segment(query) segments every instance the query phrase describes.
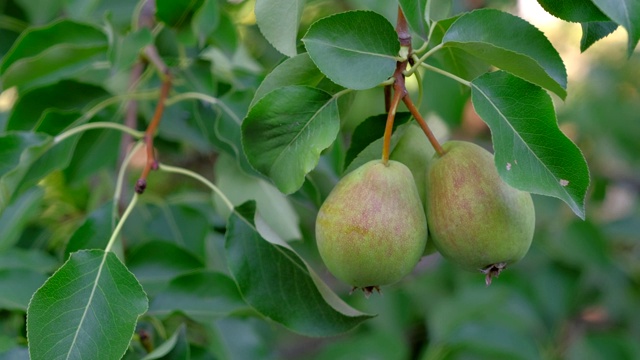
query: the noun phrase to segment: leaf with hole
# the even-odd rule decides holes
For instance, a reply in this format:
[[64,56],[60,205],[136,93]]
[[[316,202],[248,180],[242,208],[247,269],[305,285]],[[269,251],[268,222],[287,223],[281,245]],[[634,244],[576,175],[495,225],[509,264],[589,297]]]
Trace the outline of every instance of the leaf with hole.
[[318,20],[310,27],[303,40],[310,56],[321,72],[334,82],[344,87],[359,90],[373,88],[393,75],[400,46],[394,27],[383,16],[371,11],[351,11],[334,15]]
[[587,164],[580,150],[558,127],[551,98],[542,88],[503,71],[498,71],[480,76],[472,82],[472,100],[475,110],[490,127],[495,151],[495,164],[502,179],[513,187],[533,193],[556,197],[566,202],[576,215],[584,219],[585,215],[584,203],[590,180]]

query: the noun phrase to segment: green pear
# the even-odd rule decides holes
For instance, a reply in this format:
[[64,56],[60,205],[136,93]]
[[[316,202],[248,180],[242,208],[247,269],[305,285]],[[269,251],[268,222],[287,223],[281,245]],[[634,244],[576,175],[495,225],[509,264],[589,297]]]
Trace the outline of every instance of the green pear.
[[341,179],[331,192],[319,210],[316,221],[316,235],[318,250],[326,266],[333,275],[356,288],[361,288],[368,294],[379,286],[395,283],[411,272],[421,257],[425,246],[427,234],[427,222],[413,177],[409,169],[401,163],[391,160],[386,165],[380,160],[374,160],[364,164]]
[[[390,155],[390,159],[401,162],[408,167],[412,174],[417,187],[420,199],[424,206],[426,206],[426,176],[428,165],[435,153],[435,151],[422,130],[419,125],[413,122],[407,128]],[[433,254],[436,250],[432,242],[427,240],[426,246],[422,256]]]
[[427,175],[427,217],[429,222],[431,239],[438,250],[444,257],[469,270],[482,271],[486,276],[487,285],[491,284],[491,278],[497,275],[507,266],[520,260],[527,253],[532,241],[535,223],[535,215],[533,203],[529,193],[511,187],[500,178],[494,164],[493,155],[479,146],[469,142],[457,141],[449,141],[443,145],[444,153],[441,157],[436,155],[430,164]]

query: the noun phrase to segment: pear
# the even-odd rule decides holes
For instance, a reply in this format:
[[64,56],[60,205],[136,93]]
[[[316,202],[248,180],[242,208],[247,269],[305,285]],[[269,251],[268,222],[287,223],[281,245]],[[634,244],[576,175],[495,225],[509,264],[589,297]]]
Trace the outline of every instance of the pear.
[[486,274],[486,284],[490,285],[492,277],[499,275],[500,271],[524,257],[532,242],[535,223],[535,215],[533,203],[529,193],[511,187],[500,178],[494,164],[493,155],[479,146],[469,142],[459,141],[449,141],[443,145],[444,154],[440,156],[436,155],[430,164],[427,175],[427,216],[430,226],[430,235],[435,246],[444,257],[466,269],[480,271]]
[[[390,159],[401,162],[408,167],[412,174],[417,187],[420,199],[424,206],[426,206],[426,176],[428,165],[435,153],[435,151],[420,127],[415,123],[410,123],[390,155]],[[436,250],[432,242],[427,240],[425,249],[422,256],[433,254]]]
[[391,160],[386,165],[380,160],[373,160],[362,165],[342,178],[333,189],[319,210],[316,221],[316,235],[318,250],[326,266],[334,276],[356,288],[361,288],[368,294],[380,286],[395,283],[411,272],[419,260],[425,247],[427,234],[427,222],[413,177],[409,169],[401,163]]

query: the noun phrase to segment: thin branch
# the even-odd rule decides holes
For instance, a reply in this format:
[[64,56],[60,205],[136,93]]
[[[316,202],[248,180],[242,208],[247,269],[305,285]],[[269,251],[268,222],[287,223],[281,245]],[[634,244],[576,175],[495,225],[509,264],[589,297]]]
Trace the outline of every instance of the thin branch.
[[[158,163],[155,157],[154,141],[154,137],[164,111],[165,103],[172,85],[172,79],[167,67],[165,66],[158,67],[164,69],[164,79],[161,87],[160,94],[154,115],[145,132],[144,138],[147,152],[147,161],[142,173],[135,186],[135,190],[138,194],[142,194],[146,188],[147,184],[147,177],[150,171],[158,169]],[[158,59],[162,62],[162,66],[165,63],[159,58]]]
[[441,156],[445,153],[443,149],[433,133],[428,126],[419,111],[415,106],[408,95],[403,98],[403,101],[409,110],[420,126],[438,155]]
[[199,174],[190,170],[182,168],[170,166],[163,164],[159,164],[159,170],[168,172],[172,173],[176,173],[188,176],[194,179],[199,181],[208,187],[216,194],[220,197],[231,212],[235,211],[234,210],[234,206],[233,204],[220,189],[211,182]]
[[430,65],[425,63],[421,63],[420,66],[450,78],[468,87],[471,87],[471,82],[470,82],[459,77],[446,71],[436,67]]

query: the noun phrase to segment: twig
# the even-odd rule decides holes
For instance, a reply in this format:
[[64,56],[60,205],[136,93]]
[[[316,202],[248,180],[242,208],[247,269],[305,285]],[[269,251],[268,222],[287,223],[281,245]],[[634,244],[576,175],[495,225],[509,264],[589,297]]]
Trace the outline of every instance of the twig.
[[138,194],[142,194],[145,190],[147,185],[147,177],[150,171],[158,169],[158,163],[155,156],[154,144],[154,136],[164,112],[164,106],[172,85],[172,79],[167,67],[166,67],[160,58],[161,65],[158,69],[163,69],[164,78],[161,89],[160,94],[154,115],[145,132],[144,139],[146,147],[147,159],[145,166],[140,177],[137,181],[135,186],[135,190]]

